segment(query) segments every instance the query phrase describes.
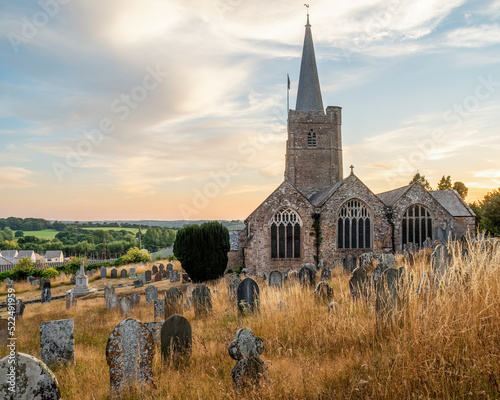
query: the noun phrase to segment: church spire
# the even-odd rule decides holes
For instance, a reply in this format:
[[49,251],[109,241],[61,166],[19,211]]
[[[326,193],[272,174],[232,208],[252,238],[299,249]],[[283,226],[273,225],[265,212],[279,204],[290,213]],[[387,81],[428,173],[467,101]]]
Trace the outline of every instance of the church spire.
[[308,10],[307,15],[307,20],[302,57],[300,73],[296,106],[296,111],[303,111],[308,112],[312,110],[316,112],[320,111],[324,111],[318,75],[312,36],[311,27],[309,20],[309,5],[306,6]]

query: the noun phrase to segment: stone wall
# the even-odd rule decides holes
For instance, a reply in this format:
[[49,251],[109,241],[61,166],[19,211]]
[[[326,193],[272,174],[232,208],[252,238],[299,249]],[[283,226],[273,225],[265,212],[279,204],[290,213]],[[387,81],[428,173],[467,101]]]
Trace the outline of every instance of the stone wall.
[[234,270],[238,268],[239,266],[243,265],[243,258],[242,251],[240,250],[232,250],[228,252],[228,262],[227,267],[232,269]]

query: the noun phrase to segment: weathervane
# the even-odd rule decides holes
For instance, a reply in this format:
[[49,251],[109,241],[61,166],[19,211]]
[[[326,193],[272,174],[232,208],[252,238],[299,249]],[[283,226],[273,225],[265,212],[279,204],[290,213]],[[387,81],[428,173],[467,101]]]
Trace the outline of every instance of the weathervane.
[[307,25],[305,26],[309,26],[310,25],[309,20],[309,9],[310,5],[308,4],[304,4],[304,5],[307,9]]

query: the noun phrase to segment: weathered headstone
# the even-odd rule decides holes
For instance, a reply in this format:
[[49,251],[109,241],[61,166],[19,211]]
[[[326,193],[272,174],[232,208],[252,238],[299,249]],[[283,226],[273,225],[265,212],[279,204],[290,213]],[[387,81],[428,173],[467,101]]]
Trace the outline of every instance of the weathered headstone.
[[31,285],[33,286],[37,286],[39,285],[39,281],[35,279],[31,281]]
[[145,273],[140,273],[142,274],[137,274],[137,280],[142,282],[143,285],[146,284],[146,280]]
[[34,280],[36,279],[36,278],[32,276],[28,276],[27,278],[27,282],[30,283]]
[[101,266],[100,273],[100,277],[102,278],[106,278],[107,276],[107,268],[103,266],[102,268]]
[[42,289],[45,288],[49,288],[49,289],[51,288],[51,284],[49,280],[44,280],[44,281],[42,285]]
[[167,269],[168,271],[172,271],[173,269],[173,264],[169,263],[168,265],[167,263]]
[[5,284],[6,289],[13,289],[14,287],[14,283],[15,283],[12,279],[8,278],[6,278],[4,282]]
[[316,281],[316,275],[312,269],[306,265],[307,266],[304,266],[300,269],[298,274],[300,283],[304,286],[314,286]]
[[348,254],[343,260],[343,267],[345,272],[351,272],[355,269],[357,265],[357,261],[356,257],[350,254]]
[[158,273],[158,269],[157,265],[153,265],[152,270],[152,274],[155,275]]
[[161,320],[165,319],[165,300],[160,298],[158,298],[154,300],[154,319],[156,320],[161,319]]
[[50,287],[44,287],[42,290],[41,299],[41,303],[50,303],[51,301],[51,291]]
[[144,324],[150,331],[153,337],[155,344],[161,344],[161,330],[164,323],[164,321],[160,321],[156,322],[145,322]]
[[240,278],[239,278],[235,275],[228,286],[228,293],[229,301],[234,304],[236,303],[237,299],[237,291],[238,287],[241,282]]
[[77,303],[77,300],[75,295],[73,291],[71,290],[70,290],[66,292],[65,296],[66,304],[66,308],[67,310],[71,308],[71,307],[75,307]]
[[17,299],[15,303],[16,312],[16,316],[17,318],[21,318],[23,316],[25,308],[25,305],[22,300],[18,299]]
[[165,269],[165,268],[164,264],[160,262],[159,265],[159,269],[160,271],[164,271]]
[[129,296],[128,297],[129,300],[132,308],[135,307],[140,304],[140,295],[136,293],[134,293]]
[[272,271],[269,276],[269,286],[272,287],[276,287],[280,288],[282,286],[283,280],[283,276],[281,272],[277,271]]
[[44,363],[48,365],[59,364],[66,364],[74,362],[74,323],[73,319],[65,319],[63,320],[59,320],[42,322],[40,326],[40,334],[41,358]]
[[170,274],[169,272],[165,270],[162,270],[158,272],[162,275],[161,276],[162,280],[168,280],[170,278]]
[[162,276],[161,272],[157,272],[154,276],[154,281],[157,282],[161,281],[162,280]]
[[165,361],[171,360],[175,363],[180,362],[183,358],[187,357],[191,354],[192,342],[192,331],[191,326],[188,320],[182,316],[177,314],[174,314],[166,319],[161,329],[161,345],[162,359]]
[[136,273],[136,269],[134,268],[130,268],[129,273],[129,279],[135,279],[137,278]]
[[123,278],[127,278],[128,274],[127,275],[127,271],[126,269],[122,269],[120,272],[120,277]]
[[165,319],[175,314],[183,314],[183,294],[177,287],[173,287],[165,292]]
[[[22,353],[16,353],[13,358],[9,355],[0,360],[0,398],[4,400],[57,400],[61,399],[59,387],[56,377],[48,367],[40,360],[30,355]],[[15,379],[10,378],[14,375]]]
[[110,275],[112,279],[114,279],[118,277],[117,270],[113,268],[111,271],[111,275]]
[[138,288],[143,286],[143,282],[141,280],[137,280],[135,281],[134,282],[134,288]]
[[9,335],[8,326],[8,320],[3,318],[0,318],[0,346],[2,346],[2,347],[7,343]]
[[146,288],[145,293],[146,302],[149,303],[153,303],[158,297],[158,291],[156,287],[152,285],[151,285]]
[[104,291],[105,293],[106,307],[109,311],[109,309],[114,309],[119,307],[119,299],[115,293],[115,289],[110,285],[106,285]]
[[237,297],[238,309],[241,314],[247,311],[253,312],[259,310],[260,294],[260,290],[258,285],[253,279],[249,278],[245,278],[238,287],[237,292]]
[[39,284],[39,288],[42,289],[43,289],[44,285],[44,284],[47,280],[46,279],[42,277],[41,279],[40,277]]
[[71,276],[70,280],[70,284],[72,285],[76,285],[76,276],[74,275],[72,276]]
[[442,244],[438,244],[431,255],[431,269],[433,274],[434,280],[434,284],[437,288],[441,281],[447,272],[450,260],[449,259],[448,250],[446,246]]
[[251,329],[247,328],[243,328],[237,331],[234,341],[230,345],[228,350],[230,357],[238,361],[232,371],[232,376],[235,387],[240,390],[246,387],[258,386],[262,379],[267,377],[268,373],[268,369],[266,364],[260,357],[264,350],[264,343],[262,339],[254,335]]
[[382,274],[381,278],[377,281],[375,286],[376,294],[376,302],[375,306],[377,319],[377,324],[388,321],[393,321],[397,313],[400,309],[401,304],[398,292],[398,288],[399,274],[397,269],[393,268],[387,268]]
[[355,268],[349,281],[349,285],[351,296],[353,300],[357,300],[361,298],[366,298],[368,295],[368,277],[364,268],[360,267]]
[[196,317],[200,317],[205,316],[212,313],[212,305],[210,289],[203,284],[199,284],[193,291],[192,295],[193,299],[193,304]]
[[328,303],[332,301],[334,296],[333,288],[326,282],[322,281],[317,284],[317,285],[314,292],[314,297],[316,301],[321,301],[328,302]]
[[150,270],[148,270],[145,272],[145,276],[146,282],[151,282],[151,277],[152,275]]
[[119,392],[123,392],[137,385],[149,385],[154,387],[152,367],[155,349],[153,336],[147,327],[139,321],[131,318],[127,318],[117,325],[111,333],[108,340],[106,348],[106,358],[110,371],[110,383],[111,391],[115,393]]
[[331,271],[326,265],[322,267],[321,272],[321,280],[324,281],[330,281],[331,279]]
[[123,315],[127,315],[131,313],[132,311],[132,306],[130,300],[126,297],[122,297],[119,302],[120,310]]
[[176,270],[172,270],[170,273],[170,282],[179,282],[180,280],[180,271]]

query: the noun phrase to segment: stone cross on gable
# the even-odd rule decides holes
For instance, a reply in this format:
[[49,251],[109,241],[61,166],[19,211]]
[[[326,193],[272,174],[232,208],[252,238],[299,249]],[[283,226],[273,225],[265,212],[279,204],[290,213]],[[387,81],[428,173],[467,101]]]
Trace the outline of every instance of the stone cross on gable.
[[351,174],[353,174],[354,166],[352,165],[350,166],[351,172]]

